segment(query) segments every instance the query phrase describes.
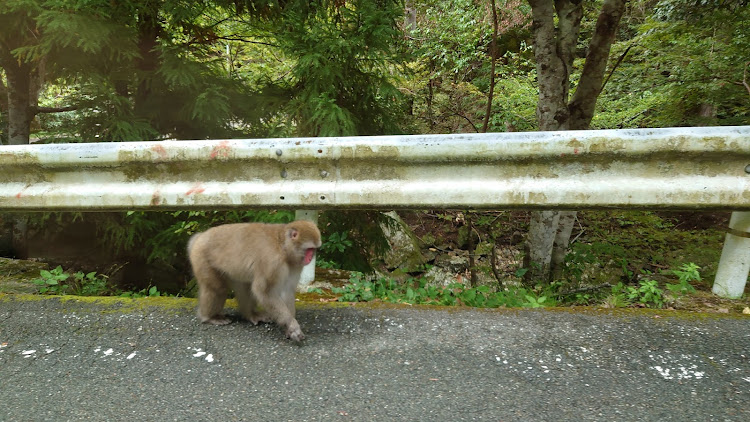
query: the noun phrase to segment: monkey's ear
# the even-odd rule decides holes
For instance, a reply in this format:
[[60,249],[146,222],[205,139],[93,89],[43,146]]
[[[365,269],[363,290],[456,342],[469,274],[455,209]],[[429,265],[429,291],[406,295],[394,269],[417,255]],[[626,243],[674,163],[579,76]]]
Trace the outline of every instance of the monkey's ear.
[[288,237],[293,240],[297,239],[297,238],[299,235],[299,233],[297,229],[290,229],[288,232]]

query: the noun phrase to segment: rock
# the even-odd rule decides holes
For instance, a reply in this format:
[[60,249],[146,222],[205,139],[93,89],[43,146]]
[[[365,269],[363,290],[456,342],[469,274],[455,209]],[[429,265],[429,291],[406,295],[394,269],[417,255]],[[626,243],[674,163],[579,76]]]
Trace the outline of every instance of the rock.
[[429,284],[433,285],[442,286],[444,287],[450,285],[449,284],[457,282],[456,274],[447,271],[437,266],[433,266],[423,275],[427,280]]
[[396,212],[392,211],[384,214],[393,220],[393,224],[383,224],[382,229],[391,248],[383,258],[384,263],[389,270],[397,269],[402,269],[406,271],[412,271],[419,268],[424,265],[427,261],[421,253],[421,246],[419,241],[406,224],[398,215]]
[[434,265],[454,274],[466,271],[469,267],[469,256],[467,251],[461,250],[456,250],[448,253],[440,254],[436,257]]

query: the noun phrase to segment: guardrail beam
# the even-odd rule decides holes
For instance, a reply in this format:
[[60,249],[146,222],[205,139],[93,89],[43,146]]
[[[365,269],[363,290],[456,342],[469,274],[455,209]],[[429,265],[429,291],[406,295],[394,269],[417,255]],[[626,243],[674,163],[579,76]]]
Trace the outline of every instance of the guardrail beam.
[[652,129],[363,137],[190,141],[5,146],[0,149],[0,211],[229,209],[234,208],[295,208],[313,210],[336,208],[394,209],[455,208],[595,209],[611,208],[731,210],[735,211],[713,292],[734,298],[743,293],[750,265],[750,240],[745,235],[750,229],[750,126]]
[[402,208],[496,208],[569,209],[618,208],[750,210],[750,179],[745,169],[750,162],[750,127],[690,128],[366,137],[188,141],[7,146],[0,149],[0,209],[22,211],[61,210],[88,210],[274,208],[322,209],[337,208],[397,209]]

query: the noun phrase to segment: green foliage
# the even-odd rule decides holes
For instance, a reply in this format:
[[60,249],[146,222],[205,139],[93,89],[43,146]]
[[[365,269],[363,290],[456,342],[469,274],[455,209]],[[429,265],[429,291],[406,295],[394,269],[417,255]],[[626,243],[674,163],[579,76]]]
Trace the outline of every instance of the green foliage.
[[328,269],[339,269],[341,268],[340,264],[332,260],[326,259],[326,257],[344,256],[347,254],[347,250],[353,247],[354,243],[348,237],[348,232],[333,232],[328,235],[329,236],[323,235],[323,242],[319,251],[319,256],[316,260],[316,266]]
[[641,2],[650,12],[630,21],[636,23],[632,28],[633,39],[629,37],[613,47],[613,60],[627,52],[625,59],[614,74],[603,93],[592,127],[599,128],[726,125],[742,125],[750,122],[750,94],[741,84],[750,49],[750,10],[744,1],[716,1],[660,0],[655,5]]
[[691,282],[701,282],[701,277],[699,271],[700,267],[693,263],[686,263],[681,266],[680,269],[670,271],[678,277],[679,283],[670,283],[666,285],[666,288],[674,294],[679,295],[693,293],[697,290],[691,285]]
[[651,306],[659,308],[663,307],[664,303],[663,291],[659,287],[657,281],[649,278],[645,278],[639,281],[639,286],[637,287],[628,286],[626,291],[628,299],[632,302],[636,301],[647,306]]
[[135,298],[154,297],[159,297],[163,295],[156,286],[151,286],[151,287],[137,291],[120,292],[119,297]]
[[[424,132],[450,133],[478,131],[485,113],[491,68],[492,14],[488,4],[469,0],[452,1],[420,0],[409,3],[418,12],[415,30],[407,32],[409,48],[414,52],[415,60],[411,65],[414,75],[403,82],[413,94],[412,114],[422,123],[418,130]],[[496,1],[499,24],[499,36],[497,41],[496,84],[489,127],[490,131],[508,131],[533,130],[536,126],[535,110],[538,95],[535,86],[534,66],[529,28],[530,8],[527,2],[512,0]]]
[[326,211],[320,215],[319,227],[326,242],[319,252],[319,256],[323,265],[330,264],[330,268],[339,268],[347,270],[362,272],[372,272],[371,258],[383,255],[389,246],[382,229],[382,225],[392,224],[390,217],[383,213],[374,211]]
[[322,252],[327,253],[337,252],[342,253],[348,248],[353,247],[353,242],[347,238],[347,232],[343,232],[339,233],[332,233],[324,240],[320,249]]
[[621,282],[611,287],[611,291],[615,299],[609,298],[608,301],[614,307],[621,307],[636,303],[648,307],[663,308],[665,301],[663,290],[658,286],[658,282],[650,278],[648,272],[644,272],[644,277],[639,281],[638,286],[629,286],[625,285]]
[[[69,112],[37,114],[38,136],[45,142],[116,141],[172,138],[185,139],[240,137],[355,135],[400,133],[407,129],[420,132],[472,132],[481,127],[489,89],[492,16],[486,3],[471,1],[415,0],[407,5],[417,11],[416,28],[402,27],[403,3],[395,0],[378,1],[294,0],[285,1],[133,2],[11,0],[0,11],[0,38],[10,53],[1,63],[43,65],[45,86],[38,103],[43,107],[67,107]],[[750,118],[749,94],[742,84],[750,43],[750,10],[744,1],[639,0],[627,10],[609,68],[614,71],[603,92],[591,127],[598,128],[723,124],[747,124]],[[519,0],[498,0],[500,30],[495,91],[489,123],[491,131],[524,131],[537,129],[535,114],[537,95],[534,58],[531,43],[529,4]],[[584,6],[582,40],[592,32],[598,3]],[[578,60],[571,77],[576,80],[582,60]],[[615,68],[615,60],[624,54],[624,60]]]
[[31,281],[37,286],[39,293],[61,295],[69,294],[81,296],[96,296],[104,294],[108,291],[107,277],[94,272],[84,273],[79,271],[71,275],[63,270],[61,266],[57,266],[54,270],[40,270],[40,277]]
[[74,279],[73,288],[73,294],[81,296],[97,296],[102,295],[107,292],[108,288],[107,281],[107,277],[103,275],[99,275],[95,272],[84,273],[79,271],[73,274]]
[[526,300],[526,304],[525,302],[522,306],[532,308],[537,308],[545,306],[544,303],[546,302],[547,298],[546,296],[537,297],[533,295],[528,294],[524,296]]
[[521,75],[516,76],[510,75],[497,81],[495,89],[495,96],[493,100],[493,108],[490,120],[489,130],[494,132],[517,131],[533,131],[538,129],[538,123],[535,115],[538,98],[538,93],[534,81],[535,75],[530,73],[525,76]]
[[[708,224],[706,228],[694,229],[683,227],[675,230],[675,212],[626,211],[581,211],[577,216],[585,235],[585,241],[571,243],[571,252],[566,256],[565,279],[579,280],[585,269],[591,265],[605,267],[624,262],[633,270],[637,271],[641,268],[677,268],[685,262],[692,262],[701,267],[715,271],[715,264],[719,259],[724,233]],[[682,213],[683,217],[695,221],[705,221],[712,214],[696,212],[693,216]]]
[[251,222],[288,223],[294,219],[293,213],[289,211],[282,211],[251,210],[247,211],[195,211],[153,212],[131,211],[125,213],[121,220],[115,219],[110,220],[102,230],[103,242],[116,251],[134,251],[151,262],[159,260],[171,263],[176,261],[185,262],[185,248],[189,239],[193,234],[206,230],[214,225],[244,222]]
[[[584,304],[601,303],[609,307],[620,307],[646,303],[650,306],[659,307],[664,306],[670,298],[692,293],[703,278],[699,272],[701,267],[715,271],[724,235],[723,231],[715,229],[713,221],[721,216],[714,213],[680,213],[680,220],[676,220],[673,213],[631,212],[617,211],[613,212],[583,211],[578,216],[584,235],[570,246],[571,250],[566,256],[560,280],[550,286],[561,301],[571,304]],[[624,293],[617,295],[602,287],[619,282]],[[669,276],[677,277],[677,282],[670,281]],[[695,223],[701,228],[690,228]],[[674,269],[662,271],[665,267]],[[617,275],[618,267],[622,275]],[[664,297],[665,292],[671,294]]]
[[59,266],[54,269],[49,271],[45,270],[40,270],[40,278],[32,280],[32,282],[37,285],[40,294],[64,294],[69,287],[63,283],[71,276],[63,271],[61,266]]
[[366,302],[377,300],[394,303],[422,304],[448,306],[455,306],[459,305],[475,307],[485,307],[494,308],[503,306],[512,307],[529,307],[554,306],[555,302],[544,296],[538,296],[531,291],[522,288],[509,291],[494,292],[486,285],[470,288],[460,283],[453,283],[445,287],[430,285],[425,278],[409,278],[403,283],[399,283],[390,278],[382,277],[375,279],[370,279],[359,273],[354,273],[347,284],[340,288],[332,289],[333,293],[339,295],[338,300],[344,302]]
[[397,23],[402,14],[402,3],[392,0],[377,2],[364,0],[345,2],[294,2],[294,7],[285,8],[282,29],[275,31],[276,41],[285,55],[295,60],[288,82],[293,95],[287,109],[296,122],[298,135],[310,136],[373,135],[399,132],[396,125],[402,114],[401,97],[390,76],[400,68],[402,60],[397,48],[401,35]]
[[565,257],[562,278],[580,283],[583,282],[587,271],[593,267],[597,266],[602,260],[611,259],[617,261],[623,261],[625,256],[625,249],[618,245],[605,242],[596,241],[592,243],[577,242],[571,245],[571,250]]

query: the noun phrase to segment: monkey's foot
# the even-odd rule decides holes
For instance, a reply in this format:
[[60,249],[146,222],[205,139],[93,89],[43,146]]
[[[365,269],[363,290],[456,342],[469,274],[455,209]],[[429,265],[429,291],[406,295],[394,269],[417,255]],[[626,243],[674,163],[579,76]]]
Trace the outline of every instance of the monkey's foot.
[[268,315],[264,314],[254,314],[249,318],[250,322],[254,325],[257,325],[262,322],[263,323],[268,323],[272,322],[272,320]]
[[296,320],[294,320],[289,326],[286,332],[286,337],[296,342],[300,342],[304,340],[305,336]]
[[218,315],[207,319],[203,319],[202,322],[218,326],[230,324],[231,323],[231,319],[227,318],[223,315]]

